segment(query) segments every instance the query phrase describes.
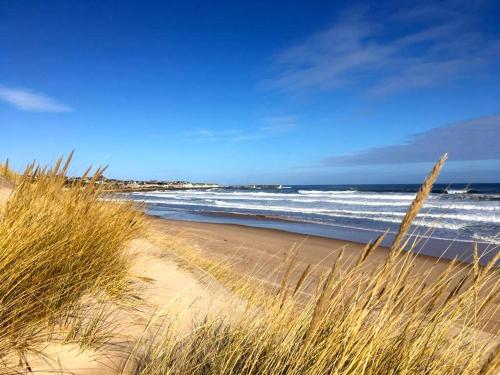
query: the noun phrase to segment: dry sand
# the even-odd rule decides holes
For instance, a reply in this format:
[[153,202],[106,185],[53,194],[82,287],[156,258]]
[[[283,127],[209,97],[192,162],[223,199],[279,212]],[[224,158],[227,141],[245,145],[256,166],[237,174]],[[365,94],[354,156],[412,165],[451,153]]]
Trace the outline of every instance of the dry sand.
[[[298,247],[297,266],[290,278],[292,286],[300,276],[307,265],[311,263],[312,271],[309,284],[305,291],[306,295],[314,292],[319,278],[329,270],[342,250],[344,251],[342,267],[346,268],[354,263],[365,245],[353,242],[316,236],[309,236],[272,229],[250,227],[234,224],[217,224],[169,220],[154,218],[150,218],[151,225],[160,236],[166,236],[178,239],[188,246],[199,250],[203,255],[216,261],[225,260],[244,274],[249,274],[257,281],[272,287],[279,287],[285,267],[283,260],[285,255],[293,248]],[[428,279],[431,283],[450,264],[449,260],[423,255],[418,255],[415,260],[414,272],[422,273],[434,268]],[[384,262],[389,253],[388,248],[381,247],[369,255],[361,272],[369,274],[376,265]],[[497,335],[500,328],[500,309],[497,302],[497,310],[485,324],[484,330]],[[467,272],[464,264],[461,265],[463,272]]]
[[145,346],[155,329],[145,330],[148,325],[161,324],[165,317],[178,323],[175,326],[179,334],[187,332],[195,323],[207,317],[213,317],[221,312],[231,316],[237,316],[238,309],[244,305],[213,279],[201,280],[166,257],[163,250],[146,239],[137,239],[131,243],[128,250],[134,258],[133,276],[145,282],[141,291],[142,301],[136,310],[117,309],[112,317],[113,323],[118,323],[113,331],[113,339],[104,351],[87,350],[82,351],[75,345],[48,343],[43,351],[45,358],[31,356],[26,360],[36,374],[51,374],[55,373],[82,375],[96,375],[115,374],[117,368],[121,367],[126,360],[126,353],[130,352],[133,344],[141,340]]

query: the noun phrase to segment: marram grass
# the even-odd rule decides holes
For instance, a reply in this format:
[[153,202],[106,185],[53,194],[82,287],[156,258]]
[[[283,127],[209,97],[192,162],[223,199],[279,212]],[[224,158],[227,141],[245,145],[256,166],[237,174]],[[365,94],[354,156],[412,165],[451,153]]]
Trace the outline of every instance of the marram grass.
[[[471,268],[466,271],[467,281],[461,284],[457,278],[458,266],[454,264],[435,282],[428,281],[432,268],[421,274],[412,274],[414,255],[405,252],[395,261],[389,259],[369,276],[361,274],[363,262],[346,272],[333,268],[323,281],[314,297],[304,302],[290,293],[284,304],[279,294],[259,292],[260,302],[243,311],[237,310],[215,318],[199,322],[188,335],[180,337],[175,333],[175,327],[166,324],[162,331],[155,328],[156,336],[152,341],[138,344],[129,359],[126,374],[144,375],[177,374],[399,374],[496,374],[499,366],[498,347],[495,338],[482,340],[479,333],[486,320],[498,312],[493,302],[498,296],[498,270],[482,268],[477,278]],[[257,298],[254,292],[250,299]]]
[[[303,299],[305,280],[308,276],[308,267],[295,285],[290,285],[289,276],[292,269],[296,267],[296,254],[291,254],[279,291],[270,292],[256,285],[253,279],[231,278],[226,271],[228,265],[219,265],[180,249],[180,256],[195,262],[226,286],[238,289],[239,297],[248,295],[249,308],[223,313],[215,319],[208,318],[197,324],[189,334],[179,338],[169,322],[163,330],[153,329],[156,334],[153,340],[138,343],[130,355],[123,372],[138,375],[183,374],[267,374],[271,375],[334,374],[413,374],[445,375],[452,374],[496,374],[500,364],[495,326],[482,339],[480,332],[498,311],[499,271],[495,266],[499,258],[498,253],[486,267],[479,266],[477,255],[474,265],[465,266],[453,261],[438,277],[431,277],[435,269],[416,270],[416,255],[404,247],[404,235],[423,204],[444,162],[443,157],[428,177],[412,204],[384,263],[367,271],[366,258],[380,245],[380,239],[367,246],[353,266],[346,269],[339,266],[339,258],[321,281],[312,297]],[[170,246],[170,251],[176,253],[176,246]]]
[[[498,313],[499,253],[483,268],[476,253],[473,265],[465,266],[454,261],[436,277],[434,268],[416,270],[416,255],[409,251],[405,235],[427,196],[444,162],[444,157],[437,164],[423,185],[402,224],[385,262],[375,267],[367,267],[367,259],[380,245],[382,237],[367,245],[353,265],[346,268],[339,258],[320,281],[312,295],[305,290],[311,282],[311,267],[305,266],[297,282],[292,283],[290,275],[297,267],[297,249],[293,250],[288,258],[283,277],[276,290],[255,282],[251,277],[242,277],[226,263],[213,261],[173,243],[168,250],[229,288],[245,306],[232,311],[222,310],[219,315],[197,323],[188,334],[179,335],[173,318],[160,327],[152,320],[153,339],[148,333],[133,347],[119,372],[134,375],[191,374],[270,374],[350,374],[439,374],[495,374],[500,366],[497,327],[491,327],[492,318]],[[64,339],[68,342],[79,342],[82,348],[99,346],[109,339],[98,333],[112,318],[105,304],[89,309],[89,298],[120,299],[128,295],[131,260],[122,250],[129,240],[142,233],[142,215],[130,205],[102,200],[102,191],[96,182],[102,171],[98,170],[91,183],[67,183],[65,176],[70,159],[63,166],[61,160],[51,169],[28,167],[23,175],[16,174],[4,165],[0,172],[15,185],[8,201],[0,211],[0,374],[4,357],[16,352],[25,363],[24,353],[48,338],[44,334],[50,327],[63,325],[68,317],[85,315],[71,326]]]
[[83,184],[77,181],[67,185],[65,176],[70,162],[71,155],[63,166],[60,159],[53,168],[41,168],[30,165],[22,175],[14,174],[4,166],[8,179],[14,182],[13,190],[8,200],[0,211],[0,364],[13,350],[22,353],[35,347],[38,342],[47,338],[42,334],[55,326],[79,309],[84,298],[106,295],[110,298],[120,299],[126,295],[130,280],[129,269],[132,262],[123,250],[126,243],[141,232],[143,215],[128,204],[118,204],[102,200],[102,192],[96,181],[103,170],[97,170],[91,183]]
[[10,167],[8,158],[4,163],[0,163],[0,188],[1,188],[3,184],[9,184],[9,185],[20,181],[21,177],[21,175],[16,172],[12,169]]

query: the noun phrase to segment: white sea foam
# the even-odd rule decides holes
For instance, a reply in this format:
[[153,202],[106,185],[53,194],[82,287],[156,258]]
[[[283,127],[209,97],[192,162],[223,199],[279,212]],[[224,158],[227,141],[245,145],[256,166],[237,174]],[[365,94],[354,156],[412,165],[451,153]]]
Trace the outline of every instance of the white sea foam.
[[[284,206],[258,205],[246,204],[238,204],[217,200],[214,202],[218,206],[231,208],[270,211],[292,212],[305,213],[313,213],[329,215],[332,214],[340,214],[363,215],[370,217],[375,217],[379,219],[386,216],[404,217],[405,212],[397,212],[391,211],[387,212],[379,211],[355,210],[337,209],[311,208],[312,207],[307,208]],[[443,219],[449,219],[468,222],[483,222],[500,223],[500,216],[490,215],[475,215],[436,213],[430,213],[422,212],[417,217]]]
[[469,190],[467,189],[447,189],[446,192],[448,194],[464,194],[468,193]]
[[211,196],[211,195],[227,197],[248,197],[271,198],[280,198],[284,199],[297,198],[312,197],[324,199],[325,198],[343,198],[347,196],[350,198],[372,199],[385,200],[397,200],[410,201],[415,198],[415,194],[387,193],[372,193],[368,192],[364,193],[360,192],[342,191],[333,191],[302,193],[299,189],[299,193],[280,193],[236,191],[237,192],[193,191],[188,191],[162,192],[132,193],[133,195],[142,196],[153,196],[162,197],[170,195],[189,197],[190,196],[196,197]]
[[487,243],[495,245],[500,245],[500,234],[498,234],[494,236],[490,236],[480,235],[475,233],[473,236],[474,239],[486,242]]
[[416,194],[396,193],[383,193],[351,191],[305,191],[299,190],[299,194],[304,196],[325,197],[344,197],[348,196],[350,198],[378,199],[385,200],[407,200],[411,201],[415,198]]
[[322,190],[298,190],[299,195],[300,194],[309,195],[315,195],[313,194],[320,195],[326,195],[334,193],[337,194],[353,194],[359,191],[357,190],[332,190],[328,191]]
[[[403,215],[405,214],[395,213],[385,213],[382,216],[379,212],[365,211],[331,210],[315,209],[301,209],[286,207],[260,206],[246,206],[244,207],[231,205],[226,202],[222,202],[216,201],[217,206],[221,207],[241,209],[262,211],[283,212],[284,214],[292,212],[321,215],[329,217],[334,217],[371,220],[394,223],[400,223]],[[446,223],[439,220],[431,220],[417,219],[414,224],[434,228],[440,228],[456,230],[464,227],[464,224],[446,222]]]
[[[400,207],[403,209],[408,207],[411,201],[396,201],[392,200],[384,201],[380,199],[374,201],[367,197],[355,200],[350,194],[347,199],[332,198],[327,196],[320,198],[309,196],[301,196],[297,194],[254,193],[237,193],[239,194],[230,193],[188,192],[190,193],[178,192],[161,192],[159,193],[142,193],[141,195],[145,197],[167,198],[179,200],[188,200],[192,199],[205,200],[211,200],[215,199],[229,201],[258,201],[267,202],[286,201],[292,204],[297,203],[320,203],[357,206],[380,207]],[[500,212],[500,205],[495,202],[489,202],[488,205],[484,204],[452,203],[446,200],[440,201],[435,200],[426,204],[425,208],[434,208],[448,211],[452,210],[457,211],[463,210],[470,211],[485,211]]]
[[[209,199],[222,199],[230,201],[238,200],[245,201],[284,201],[302,203],[322,203],[346,205],[359,206],[382,207],[386,206],[391,207],[397,207],[408,208],[412,201],[397,202],[391,201],[348,200],[324,198],[325,199],[305,198],[292,198],[287,199],[287,197],[273,198],[265,198],[265,199],[253,197],[230,197],[208,196],[208,195],[202,198]],[[446,210],[497,211],[500,213],[500,205],[492,205],[488,206],[482,205],[464,204],[460,203],[452,204],[448,202],[445,201],[437,203],[428,203],[424,206],[427,208],[436,208]],[[188,197],[177,196],[176,199],[185,199]]]
[[[380,224],[374,226],[374,222],[399,224],[416,194],[400,192],[367,192],[356,190],[332,190],[328,191],[318,190],[281,191],[215,190],[188,190],[184,191],[160,191],[131,193],[128,197],[148,204],[169,206],[173,208],[188,210],[228,212],[252,214],[271,214],[280,217],[291,217],[300,221],[310,220],[331,224],[362,225],[368,228],[380,228]],[[464,194],[465,190],[447,192],[451,194],[431,194],[417,220],[416,224],[446,230],[456,230],[466,227],[486,240],[490,232],[500,227],[500,201],[479,199],[472,194]],[[472,239],[473,233],[468,232],[468,238]]]

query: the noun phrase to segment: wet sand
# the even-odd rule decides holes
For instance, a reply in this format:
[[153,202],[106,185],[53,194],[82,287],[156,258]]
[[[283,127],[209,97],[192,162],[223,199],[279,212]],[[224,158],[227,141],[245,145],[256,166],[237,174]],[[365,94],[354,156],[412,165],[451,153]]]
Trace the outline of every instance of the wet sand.
[[[198,249],[206,256],[217,259],[225,259],[245,273],[256,272],[265,278],[282,265],[284,257],[292,248],[299,247],[297,273],[301,272],[301,263],[305,267],[308,263],[315,267],[315,274],[319,275],[331,267],[341,250],[344,251],[343,259],[345,268],[355,262],[365,245],[360,243],[318,236],[305,235],[273,229],[251,227],[235,224],[220,224],[170,220],[151,217],[149,219],[154,229],[162,234],[166,234],[183,241]],[[427,269],[432,266],[436,266],[436,273],[443,270],[449,264],[449,260],[423,255],[418,255],[416,263],[416,269]],[[381,246],[368,257],[364,271],[368,272],[375,266],[385,261],[389,251],[387,247]]]
[[[352,260],[358,257],[365,244],[356,242],[319,236],[301,234],[274,229],[252,227],[236,224],[203,223],[199,222],[162,219],[154,217],[148,218],[155,230],[181,238],[202,249],[205,254],[234,258],[251,261],[271,260],[275,258],[280,261],[287,252],[295,246],[300,246],[299,257],[300,261],[313,264],[324,264],[325,267],[329,267],[335,259],[340,250],[344,249],[345,255]],[[447,265],[450,261],[426,255],[418,255],[418,263],[423,265],[440,264]],[[380,246],[370,257],[370,263],[376,264],[384,261],[388,253],[388,247]],[[377,237],[374,233],[373,240]]]

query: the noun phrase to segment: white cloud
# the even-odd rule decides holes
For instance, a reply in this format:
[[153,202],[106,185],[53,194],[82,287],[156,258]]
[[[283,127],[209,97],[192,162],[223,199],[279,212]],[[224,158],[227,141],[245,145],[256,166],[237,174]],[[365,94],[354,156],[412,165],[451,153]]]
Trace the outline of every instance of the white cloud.
[[339,21],[328,28],[307,38],[300,43],[282,51],[275,57],[273,75],[263,83],[269,89],[289,91],[312,90],[330,90],[349,85],[371,94],[387,94],[412,88],[433,86],[448,80],[460,78],[464,73],[481,68],[494,61],[500,54],[500,41],[479,31],[470,15],[440,6],[427,6],[424,12],[409,8],[400,13],[383,12],[382,16],[374,16],[378,12],[366,12],[352,11],[341,16]]
[[297,127],[297,119],[293,116],[277,116],[275,117],[269,117],[262,120],[263,126],[255,130],[233,129],[229,129],[215,130],[203,128],[188,131],[184,133],[185,137],[192,141],[203,142],[238,142],[258,140],[275,137],[292,130]]
[[27,89],[13,88],[2,86],[0,86],[0,100],[8,103],[20,110],[26,111],[49,112],[67,112],[72,111],[72,108],[66,105],[61,103],[54,99],[43,94],[33,92]]

